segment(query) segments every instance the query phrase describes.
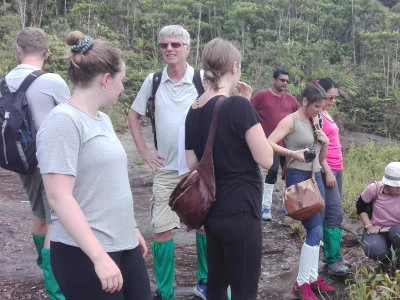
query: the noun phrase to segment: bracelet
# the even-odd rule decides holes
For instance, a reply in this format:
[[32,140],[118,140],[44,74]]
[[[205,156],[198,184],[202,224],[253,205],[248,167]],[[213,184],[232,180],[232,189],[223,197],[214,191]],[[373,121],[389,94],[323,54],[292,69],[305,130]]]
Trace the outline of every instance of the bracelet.
[[291,150],[287,149],[287,155],[286,156],[290,158],[290,154]]
[[370,224],[367,224],[369,225],[365,225],[364,228],[367,229],[372,226],[374,225]]

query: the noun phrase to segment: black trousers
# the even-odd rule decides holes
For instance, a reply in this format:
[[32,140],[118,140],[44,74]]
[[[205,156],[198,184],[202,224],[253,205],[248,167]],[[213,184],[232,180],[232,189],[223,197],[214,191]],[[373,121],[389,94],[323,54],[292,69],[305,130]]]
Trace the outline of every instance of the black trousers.
[[231,286],[231,297],[236,300],[242,299],[251,300],[257,298],[258,286],[259,278],[261,270],[262,240],[261,220],[248,213],[217,219],[209,219],[205,227],[207,238],[208,278],[207,285],[207,300],[227,300],[227,286]]
[[123,287],[119,292],[107,293],[102,290],[100,281],[95,271],[93,263],[85,253],[78,247],[71,246],[57,242],[51,242],[51,263],[53,272],[58,283],[63,293],[67,300],[86,300],[90,299],[103,300],[146,300],[151,299],[151,295],[150,284],[146,266],[140,250],[140,246],[136,247],[135,249],[108,253],[120,269],[123,277]]

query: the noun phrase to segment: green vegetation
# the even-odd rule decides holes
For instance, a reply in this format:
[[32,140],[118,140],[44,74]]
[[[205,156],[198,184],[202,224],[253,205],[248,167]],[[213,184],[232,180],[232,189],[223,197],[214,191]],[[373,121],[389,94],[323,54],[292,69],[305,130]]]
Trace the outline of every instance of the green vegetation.
[[343,183],[344,181],[343,192],[344,196],[343,205],[346,215],[356,219],[357,217],[355,204],[360,195],[360,194],[367,185],[375,181],[379,181],[382,179],[386,165],[390,162],[395,161],[400,161],[400,147],[394,146],[384,147],[373,142],[369,142],[356,146],[352,145],[349,150],[345,153],[344,160]]
[[[71,30],[80,30],[96,38],[103,38],[113,42],[124,50],[127,64],[126,97],[121,97],[122,107],[129,107],[146,75],[150,72],[161,69],[163,65],[157,45],[157,33],[162,26],[170,24],[182,24],[192,35],[190,64],[201,66],[201,52],[205,44],[214,37],[222,37],[235,42],[243,53],[243,78],[252,85],[254,92],[271,85],[272,69],[283,68],[291,72],[290,92],[298,97],[303,87],[314,79],[329,76],[339,81],[341,98],[338,102],[336,115],[341,125],[347,129],[377,134],[388,137],[400,138],[400,97],[399,93],[400,37],[400,0],[254,0],[250,1],[220,0],[165,0],[161,1],[149,0],[43,0],[19,1],[4,0],[0,5],[0,76],[15,66],[15,36],[23,26],[41,26],[50,36],[52,54],[45,69],[66,76],[65,64],[62,58],[66,51],[62,38]],[[114,114],[113,119],[118,124],[124,124],[123,117]],[[123,114],[125,109],[116,109]]]
[[373,267],[369,266],[370,267],[362,267],[355,272],[354,278],[349,279],[345,280],[348,285],[349,297],[350,300],[366,300],[379,299],[381,300],[398,299],[400,292],[400,285],[398,284],[400,281],[400,270],[396,270],[393,275],[386,273],[382,273],[376,272]]

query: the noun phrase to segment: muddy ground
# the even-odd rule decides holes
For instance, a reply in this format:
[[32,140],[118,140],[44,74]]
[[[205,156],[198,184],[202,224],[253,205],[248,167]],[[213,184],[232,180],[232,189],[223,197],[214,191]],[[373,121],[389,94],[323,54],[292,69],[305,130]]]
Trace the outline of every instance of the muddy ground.
[[[11,299],[48,299],[43,287],[41,271],[35,264],[36,254],[30,232],[30,224],[31,216],[29,203],[16,174],[0,169],[0,300]],[[272,222],[263,222],[263,250],[262,271],[259,284],[259,299],[293,299],[289,291],[296,277],[299,254],[302,241],[293,228],[293,221],[281,213],[282,182],[278,182],[274,193],[273,216]],[[149,200],[151,196],[152,174],[150,169],[138,155],[128,132],[119,135],[128,154],[129,160],[129,172],[132,189],[135,201],[136,219],[151,250],[152,231],[150,225],[150,211]],[[185,232],[183,227],[175,231],[176,250],[176,288],[177,300],[186,299],[190,300],[199,299],[192,294],[192,290],[196,282],[196,253],[194,232]],[[356,266],[367,263],[360,251],[357,235],[344,231],[343,246],[344,257]],[[323,295],[325,299],[346,299],[346,287],[343,278],[339,278],[328,276],[326,267],[320,260],[320,272],[330,283],[336,286],[338,292],[334,295]],[[345,148],[353,142],[357,143],[369,140],[373,138],[379,142],[385,142],[381,138],[363,134],[353,133],[344,133],[342,141]],[[154,290],[154,278],[152,270],[152,256],[150,251],[146,261]],[[152,136],[150,127],[144,127],[145,136],[150,146],[152,142]],[[346,227],[353,231],[358,226],[347,222]]]

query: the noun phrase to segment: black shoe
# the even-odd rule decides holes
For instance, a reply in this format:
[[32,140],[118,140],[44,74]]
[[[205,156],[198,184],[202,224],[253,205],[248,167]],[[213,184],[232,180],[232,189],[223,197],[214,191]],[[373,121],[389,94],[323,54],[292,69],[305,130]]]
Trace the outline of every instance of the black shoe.
[[162,296],[161,295],[158,291],[157,289],[155,292],[154,298],[153,296],[153,300],[162,300]]

